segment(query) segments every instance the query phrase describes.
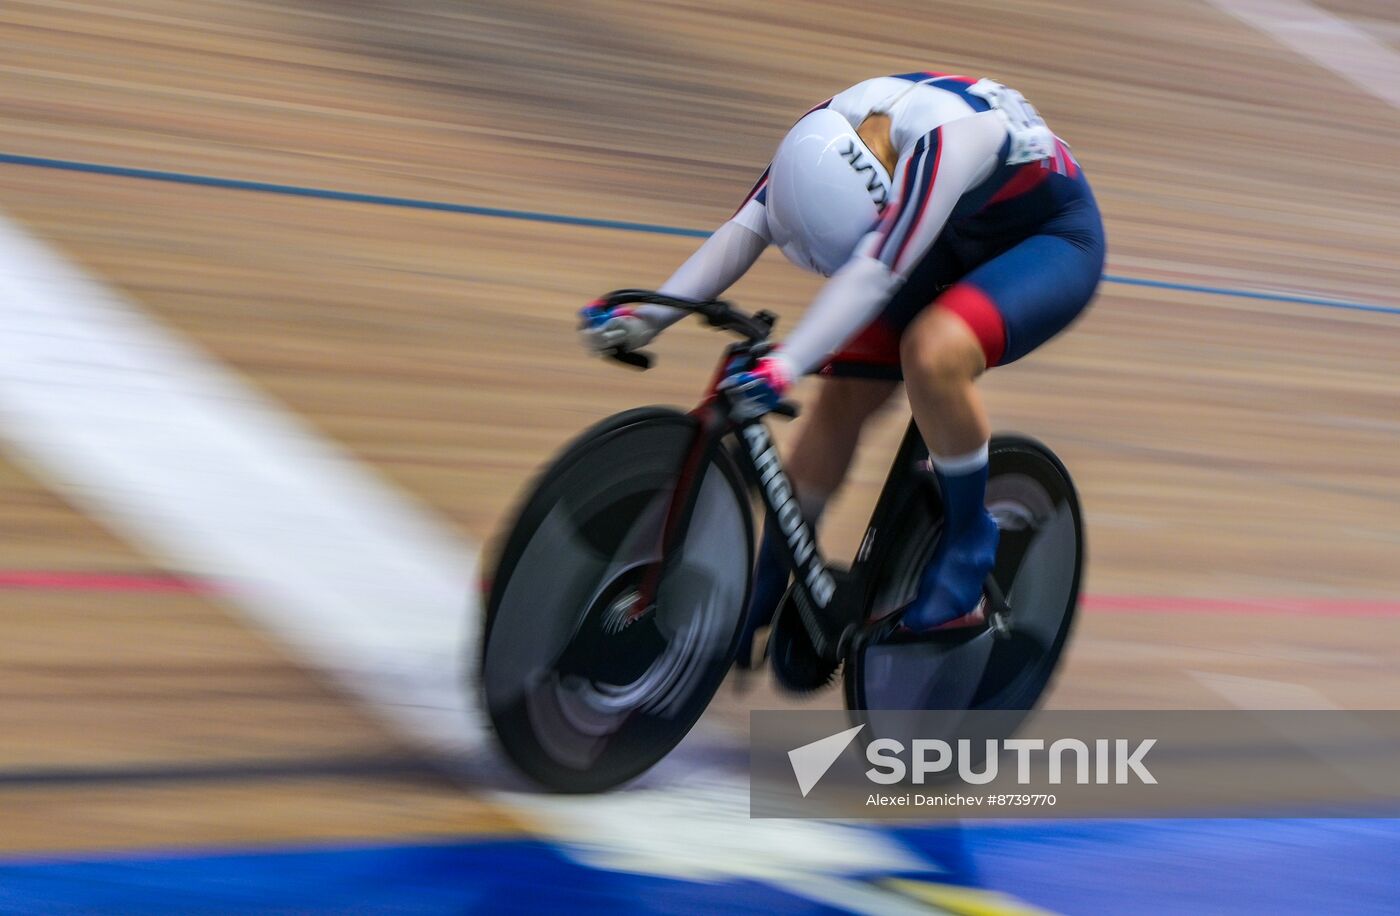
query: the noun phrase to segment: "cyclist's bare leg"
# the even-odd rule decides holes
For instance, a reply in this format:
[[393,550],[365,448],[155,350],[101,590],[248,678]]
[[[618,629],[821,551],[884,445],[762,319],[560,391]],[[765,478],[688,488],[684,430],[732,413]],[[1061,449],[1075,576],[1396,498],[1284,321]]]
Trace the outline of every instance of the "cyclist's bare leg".
[[953,313],[935,307],[922,312],[906,331],[901,342],[901,361],[912,411],[922,436],[934,455],[946,457],[964,455],[977,450],[990,439],[990,423],[974,380],[986,369],[985,356],[977,337],[964,321]]
[[891,381],[850,378],[829,378],[823,380],[814,402],[804,410],[784,467],[805,510],[814,509],[818,515],[823,504],[840,487],[848,471],[864,425],[890,398],[899,383]]

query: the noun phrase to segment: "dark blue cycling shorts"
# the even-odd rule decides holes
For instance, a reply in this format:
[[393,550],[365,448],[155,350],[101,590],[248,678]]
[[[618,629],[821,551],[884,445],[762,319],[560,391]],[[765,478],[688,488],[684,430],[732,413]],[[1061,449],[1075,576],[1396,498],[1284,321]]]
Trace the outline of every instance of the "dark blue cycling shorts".
[[1021,195],[980,205],[974,215],[960,217],[957,210],[932,248],[914,269],[879,317],[831,360],[822,374],[874,378],[899,378],[899,340],[917,315],[930,305],[956,312],[979,337],[989,368],[1018,360],[1069,326],[1090,303],[1101,278],[1105,255],[1105,235],[1099,210],[1083,172],[1076,167],[1073,175],[1052,174]]

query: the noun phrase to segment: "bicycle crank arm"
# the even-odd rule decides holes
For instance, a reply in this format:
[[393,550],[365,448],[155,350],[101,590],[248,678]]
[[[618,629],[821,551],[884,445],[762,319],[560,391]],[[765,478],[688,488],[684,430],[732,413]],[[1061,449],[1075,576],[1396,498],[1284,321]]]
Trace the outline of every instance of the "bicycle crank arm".
[[984,611],[987,624],[997,638],[1009,638],[1012,634],[1011,609],[1005,598],[1000,586],[992,576],[988,575],[984,585],[985,604]]

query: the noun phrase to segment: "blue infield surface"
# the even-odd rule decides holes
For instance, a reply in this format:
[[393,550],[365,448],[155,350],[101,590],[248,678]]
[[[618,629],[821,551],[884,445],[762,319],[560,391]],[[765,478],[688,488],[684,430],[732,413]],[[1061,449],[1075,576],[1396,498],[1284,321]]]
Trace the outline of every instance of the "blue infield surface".
[[[171,851],[0,862],[0,913],[224,913],[247,912],[444,914],[492,910],[516,912],[702,913],[739,910],[772,913],[819,913],[841,910],[753,880],[699,881],[605,870],[587,865],[563,846],[516,838],[409,844],[320,846],[194,853]],[[1205,820],[1139,822],[1083,822],[899,829],[889,832],[930,864],[927,872],[905,876],[909,904],[919,902],[918,888],[979,887],[1006,894],[975,912],[1025,912],[1018,904],[1067,913],[1400,913],[1400,820]],[[856,877],[864,885],[888,888],[891,874]]]

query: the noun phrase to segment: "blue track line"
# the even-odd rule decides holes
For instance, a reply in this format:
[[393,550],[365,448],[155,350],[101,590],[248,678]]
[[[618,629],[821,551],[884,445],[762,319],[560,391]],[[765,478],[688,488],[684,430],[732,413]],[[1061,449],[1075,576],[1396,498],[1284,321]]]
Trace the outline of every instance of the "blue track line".
[[211,176],[0,153],[0,164],[5,164],[131,178],[170,183],[403,208],[455,213],[498,218],[665,235],[705,238],[709,235],[707,231],[655,224],[572,216],[534,211],[506,209],[402,197],[361,193]]
[[1134,286],[1187,292],[1191,292],[1284,303],[1308,305],[1385,314],[1400,315],[1400,307],[1362,303],[1318,297],[1247,290],[1233,288],[1175,282],[1106,274],[1102,277],[1105,282]]
[[[535,211],[489,207],[405,197],[361,193],[170,171],[128,167],[0,152],[0,164],[121,177],[178,184],[411,209],[434,211],[514,220],[692,238],[706,238],[710,233],[704,230],[658,224],[594,218]],[[1400,315],[1400,307],[1340,300],[1322,297],[1277,293],[1105,274],[1104,281],[1115,284],[1383,314]]]

